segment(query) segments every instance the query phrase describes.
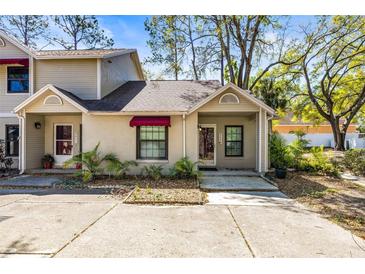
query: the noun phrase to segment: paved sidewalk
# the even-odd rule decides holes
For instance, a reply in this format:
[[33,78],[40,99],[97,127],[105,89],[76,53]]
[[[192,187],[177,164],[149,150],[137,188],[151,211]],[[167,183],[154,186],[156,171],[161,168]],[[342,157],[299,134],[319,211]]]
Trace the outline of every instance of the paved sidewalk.
[[2,237],[0,244],[0,257],[239,257],[243,258],[258,257],[365,257],[365,241],[336,225],[324,219],[289,199],[278,197],[274,202],[266,199],[263,195],[256,197],[246,196],[246,204],[240,206],[228,205],[182,206],[168,207],[125,205],[110,196],[102,194],[64,192],[60,193],[54,190],[44,190],[22,194],[18,191],[8,192],[1,190],[0,195],[0,229]]
[[24,175],[23,175],[7,179],[1,180],[0,181],[0,186],[3,187],[5,186],[10,187],[52,187],[56,184],[61,182],[62,181],[59,177],[47,176],[38,176]]
[[278,191],[277,187],[269,183],[261,177],[257,176],[236,176],[224,175],[218,176],[203,176],[201,180],[200,187],[201,189],[209,191]]

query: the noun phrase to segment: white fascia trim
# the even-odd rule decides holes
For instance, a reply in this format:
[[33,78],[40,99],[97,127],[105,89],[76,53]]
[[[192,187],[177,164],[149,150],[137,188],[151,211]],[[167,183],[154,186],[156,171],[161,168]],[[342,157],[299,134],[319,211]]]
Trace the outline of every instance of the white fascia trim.
[[20,49],[26,53],[30,56],[34,58],[35,58],[35,54],[34,53],[31,49],[24,45],[23,45],[20,43],[15,39],[10,36],[5,32],[1,30],[0,31],[0,36],[12,44],[13,44]]
[[231,88],[241,94],[249,100],[255,104],[268,111],[269,113],[274,114],[275,110],[270,107],[260,100],[248,93],[248,91],[242,89],[232,83],[228,83],[213,93],[204,100],[190,110],[189,109],[189,114],[190,114],[198,109],[225,91],[229,88]]
[[89,111],[71,99],[58,90],[57,88],[50,84],[48,84],[42,88],[37,92],[31,96],[15,108],[14,107],[14,112],[18,112],[31,102],[39,97],[44,93],[49,90],[50,90],[68,102],[72,105],[81,110],[82,112],[86,113]]
[[14,113],[0,113],[0,118],[15,118],[18,116]]
[[156,112],[148,111],[116,111],[118,112],[110,111],[111,112],[103,111],[89,111],[88,114],[93,115],[118,115],[135,116],[139,116],[137,115],[144,116],[157,116],[164,115],[168,116],[179,115],[188,114],[185,112],[170,112],[154,111]]
[[131,53],[136,51],[136,49],[127,49],[129,50],[119,51],[103,55],[91,55],[93,54],[88,55],[84,55],[66,56],[61,56],[55,55],[43,56],[35,55],[35,58],[40,60],[57,59],[97,59],[101,58],[102,59],[109,58],[117,56],[119,56]]
[[97,60],[97,65],[96,63],[97,69],[97,99],[100,100],[102,96],[101,95],[101,75],[102,71],[101,66],[102,61],[99,57]]

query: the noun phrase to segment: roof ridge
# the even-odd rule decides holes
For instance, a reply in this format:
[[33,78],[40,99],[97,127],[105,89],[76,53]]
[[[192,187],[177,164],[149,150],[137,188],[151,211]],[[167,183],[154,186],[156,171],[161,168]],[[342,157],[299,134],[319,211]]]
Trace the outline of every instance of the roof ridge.
[[110,50],[114,51],[123,50],[128,50],[133,48],[115,48],[107,49],[97,48],[95,49],[64,49],[51,49],[39,50],[35,50],[35,52],[40,52],[61,51],[106,51]]

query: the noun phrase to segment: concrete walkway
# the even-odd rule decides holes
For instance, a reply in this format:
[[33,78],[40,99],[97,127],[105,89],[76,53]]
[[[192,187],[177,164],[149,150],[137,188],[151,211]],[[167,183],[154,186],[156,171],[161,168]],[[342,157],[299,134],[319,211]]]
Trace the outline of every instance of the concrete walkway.
[[277,187],[269,183],[261,177],[255,176],[218,175],[213,176],[213,175],[206,176],[205,173],[201,180],[200,188],[207,191],[278,191]]
[[100,194],[65,192],[44,189],[39,191],[34,190],[21,194],[19,190],[0,190],[0,229],[2,237],[0,244],[0,257],[154,257],[327,257],[365,257],[365,241],[336,225],[322,218],[298,204],[287,198],[253,193],[246,194],[246,204],[242,206],[228,205],[178,206],[162,207],[125,205],[111,196]]
[[22,175],[8,179],[0,180],[0,186],[3,187],[52,187],[56,184],[61,182],[61,180],[59,177],[47,176],[38,176]]

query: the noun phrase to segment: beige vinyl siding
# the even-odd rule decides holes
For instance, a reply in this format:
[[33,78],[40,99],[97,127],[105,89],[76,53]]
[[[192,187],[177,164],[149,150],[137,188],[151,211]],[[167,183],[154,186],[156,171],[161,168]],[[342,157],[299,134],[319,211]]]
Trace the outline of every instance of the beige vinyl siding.
[[34,80],[35,84],[35,92],[48,84],[51,84],[73,93],[83,99],[97,99],[97,63],[96,59],[63,59],[59,60],[35,60],[35,76]]
[[[133,116],[105,116],[87,115],[83,114],[82,117],[83,139],[83,151],[87,151],[93,149],[98,142],[100,142],[100,148],[103,153],[108,153],[113,152],[118,156],[120,160],[136,160],[136,127],[130,127],[129,122]],[[182,116],[171,116],[171,127],[168,128],[168,161],[138,161],[139,165],[138,167],[131,170],[131,174],[140,174],[140,173],[144,165],[157,164],[164,166],[164,172],[167,173],[169,168],[174,165],[176,161],[180,159],[183,155],[182,148]]]
[[29,94],[7,94],[7,65],[0,65],[0,113],[8,113],[12,112],[14,108],[29,97]]
[[[219,95],[198,109],[199,112],[219,112],[223,111],[236,112],[240,112],[244,111],[245,112],[258,111],[259,107],[248,99],[239,93],[230,88],[225,92]],[[232,93],[238,96],[239,100],[239,104],[219,104],[219,99],[224,95],[228,93]]]
[[127,81],[140,80],[135,66],[129,54],[125,54],[125,55],[104,59],[101,60],[101,98],[113,91]]
[[[0,116],[0,140],[5,140],[6,136],[6,125],[15,125],[19,124],[19,122],[18,118],[1,118]],[[19,167],[18,166],[18,162],[19,157],[10,157],[13,159],[14,163],[12,167],[15,168]]]
[[46,115],[44,120],[45,136],[44,150],[45,152],[53,155],[55,153],[54,148],[54,128],[55,124],[73,124],[73,155],[80,154],[80,125],[82,120],[81,115]]
[[45,127],[43,126],[39,129],[34,128],[34,122],[39,122],[44,126],[44,116],[40,115],[32,114],[27,114],[26,117],[26,169],[38,168],[42,167],[41,160],[44,154],[44,142],[45,140],[44,135]]
[[27,54],[4,38],[0,36],[4,41],[6,45],[4,46],[6,47],[0,47],[0,58],[4,58],[8,59],[15,58],[25,58],[29,57]]
[[[216,146],[216,155],[217,157],[216,162],[216,166],[219,168],[251,169],[256,169],[256,148],[255,144],[256,140],[256,131],[255,133],[256,123],[255,114],[250,114],[252,115],[246,116],[239,115],[232,117],[234,116],[203,116],[199,117],[199,124],[212,124],[216,125],[216,137],[217,141]],[[230,125],[239,126],[243,126],[243,157],[225,157],[225,127]],[[219,142],[219,138],[220,134],[222,142]]]
[[64,99],[60,99],[62,100],[62,105],[46,105],[44,104],[44,100],[47,96],[55,94],[51,91],[47,91],[29,105],[26,108],[27,113],[79,113],[80,111],[79,109],[74,106]]

